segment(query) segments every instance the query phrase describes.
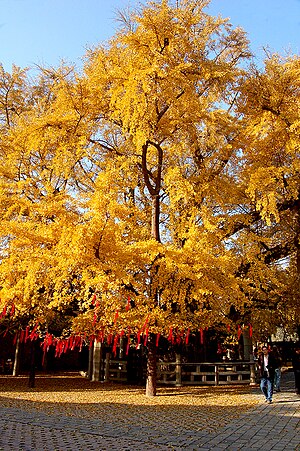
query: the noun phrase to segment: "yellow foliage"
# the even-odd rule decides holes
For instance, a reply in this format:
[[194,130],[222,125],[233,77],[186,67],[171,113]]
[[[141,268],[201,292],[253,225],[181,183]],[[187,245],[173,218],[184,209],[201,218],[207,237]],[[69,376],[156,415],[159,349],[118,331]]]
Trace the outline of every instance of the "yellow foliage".
[[240,29],[233,29],[226,19],[209,17],[204,10],[208,2],[181,0],[177,8],[166,2],[151,2],[128,18],[110,42],[87,53],[83,75],[63,66],[55,71],[44,70],[31,86],[24,72],[15,68],[10,76],[0,70],[0,81],[10,80],[14,87],[5,105],[6,92],[1,92],[0,178],[1,238],[0,286],[1,306],[14,301],[17,317],[35,319],[44,324],[45,331],[59,316],[66,319],[65,327],[79,334],[95,335],[103,329],[108,333],[128,328],[137,333],[147,326],[150,332],[168,334],[170,328],[197,329],[227,322],[233,307],[246,320],[259,301],[267,303],[266,292],[271,292],[274,299],[280,296],[285,285],[281,269],[271,264],[270,249],[291,240],[292,231],[287,232],[284,226],[293,213],[284,217],[282,206],[299,199],[299,60],[295,58],[282,62],[276,56],[266,61],[264,73],[247,73],[240,63],[249,55],[245,33]]

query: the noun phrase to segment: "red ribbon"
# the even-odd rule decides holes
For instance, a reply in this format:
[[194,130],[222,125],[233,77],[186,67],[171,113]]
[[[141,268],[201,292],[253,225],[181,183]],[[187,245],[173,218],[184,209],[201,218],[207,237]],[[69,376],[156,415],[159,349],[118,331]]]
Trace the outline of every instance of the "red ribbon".
[[181,334],[177,334],[176,336],[176,340],[175,340],[177,345],[181,345],[180,344],[182,340]]
[[76,336],[78,337],[75,337],[75,345],[73,346],[77,347],[80,346],[81,341],[81,337],[80,336]]
[[22,329],[20,333],[20,343],[23,343],[25,340],[24,341],[25,337],[25,331]]
[[149,320],[149,316],[148,316],[145,321],[143,326],[141,330],[142,330],[142,333],[144,331],[147,325]]
[[187,345],[189,342],[190,329],[189,327],[186,335],[185,342]]
[[129,352],[131,339],[130,338],[131,332],[130,327],[127,335],[128,340],[127,338],[127,340],[126,354],[127,356]]
[[130,354],[129,353],[130,345],[130,338],[129,336],[127,343],[126,351],[126,355]]
[[93,343],[95,339],[94,335],[93,334],[90,338],[89,349],[91,349],[93,345]]
[[97,321],[97,314],[98,313],[94,312],[93,321],[93,325],[94,327]]
[[1,316],[2,318],[6,316],[7,308],[7,306],[4,306],[3,310],[1,314]]
[[17,340],[18,336],[18,332],[17,332],[14,337],[13,341],[13,345],[16,345]]
[[126,307],[125,306],[126,311],[129,311],[131,305],[130,302],[131,298],[130,300],[130,296],[128,296]]
[[204,333],[203,328],[200,328],[200,344],[203,344],[204,342]]
[[27,326],[25,332],[25,342],[28,340],[29,336],[29,326]]
[[137,343],[136,348],[137,350],[140,344],[141,331],[139,330],[137,334]]
[[11,317],[14,316],[15,312],[15,305],[14,302],[11,306],[10,315]]
[[119,340],[119,334],[116,334],[115,338],[114,339],[113,347],[112,351],[115,358],[116,356],[117,348]]
[[69,347],[72,351],[74,348],[73,346],[74,342],[74,338],[72,335],[70,336],[68,342],[69,340]]
[[159,345],[160,333],[157,333],[156,338],[156,347],[160,346]]
[[238,333],[237,331],[238,337],[238,341],[240,339],[242,332],[241,327],[242,326],[238,325]]
[[32,340],[36,339],[37,337],[38,339],[38,334],[36,332],[37,326],[38,328],[38,323],[36,323],[36,324],[28,337],[29,338]]
[[144,339],[144,346],[146,346],[148,339],[149,327],[148,329],[147,327],[146,332]]
[[112,342],[112,337],[113,339],[112,334],[109,334],[107,339],[108,345],[109,346],[110,346]]
[[253,328],[251,324],[249,324],[249,334],[250,338],[252,338],[253,332]]

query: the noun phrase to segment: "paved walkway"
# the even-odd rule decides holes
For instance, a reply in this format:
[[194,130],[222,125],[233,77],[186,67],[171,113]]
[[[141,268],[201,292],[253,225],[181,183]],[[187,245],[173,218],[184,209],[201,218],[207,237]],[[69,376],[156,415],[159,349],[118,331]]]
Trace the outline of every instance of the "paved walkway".
[[[238,451],[236,450],[285,451],[300,450],[300,397],[294,393],[294,384],[293,373],[285,373],[282,379],[282,393],[275,393],[273,405],[266,404],[258,389],[251,395],[261,400],[258,405],[225,426],[216,432],[209,430],[197,430],[191,419],[188,430],[185,425],[175,430],[170,427],[171,422],[166,413],[166,427],[163,435],[150,425],[145,418],[139,418],[136,424],[119,423],[108,415],[103,421],[60,415],[48,415],[39,411],[26,412],[21,409],[13,407],[0,407],[0,451],[7,451],[116,451],[193,450],[214,451],[223,450]],[[125,405],[124,416],[126,417]]]

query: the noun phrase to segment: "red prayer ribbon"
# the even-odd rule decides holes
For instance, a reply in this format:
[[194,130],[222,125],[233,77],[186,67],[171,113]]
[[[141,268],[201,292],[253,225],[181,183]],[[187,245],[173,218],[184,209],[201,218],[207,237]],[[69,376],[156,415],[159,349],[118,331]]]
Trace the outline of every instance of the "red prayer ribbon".
[[203,328],[200,328],[200,344],[203,344],[204,342],[204,333]]
[[160,333],[157,333],[156,338],[156,347],[160,346],[159,345]]
[[249,324],[249,334],[250,338],[252,338],[253,332],[253,328],[251,324]]
[[238,341],[240,339],[242,332],[241,327],[242,326],[238,325],[238,333],[237,331],[238,337]]
[[187,345],[189,342],[190,329],[189,327],[186,335],[185,342]]
[[149,327],[148,329],[147,327],[146,332],[144,339],[144,346],[146,346],[148,339]]

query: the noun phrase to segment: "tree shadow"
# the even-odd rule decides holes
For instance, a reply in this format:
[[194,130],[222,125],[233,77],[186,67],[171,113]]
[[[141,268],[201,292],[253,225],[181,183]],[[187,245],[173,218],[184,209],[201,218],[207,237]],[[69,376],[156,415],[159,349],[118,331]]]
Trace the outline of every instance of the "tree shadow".
[[[117,392],[124,391],[134,394],[145,394],[145,387],[138,385],[132,385],[124,383],[114,383],[110,382],[106,383],[99,381],[92,381],[75,373],[63,374],[37,374],[35,378],[35,387],[32,388],[28,387],[28,375],[24,375],[15,377],[7,375],[0,376],[0,392],[11,392],[32,393],[41,391],[46,392],[57,392],[92,391]],[[157,397],[188,396],[215,396],[220,393],[235,394],[249,394],[254,392],[258,388],[242,385],[235,385],[227,386],[223,385],[217,386],[182,386],[178,387],[170,386],[163,386],[159,385],[157,389]]]

